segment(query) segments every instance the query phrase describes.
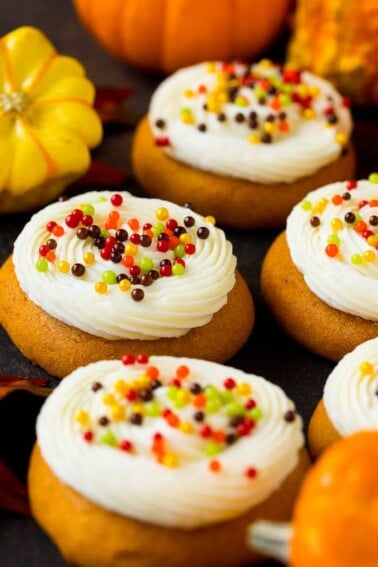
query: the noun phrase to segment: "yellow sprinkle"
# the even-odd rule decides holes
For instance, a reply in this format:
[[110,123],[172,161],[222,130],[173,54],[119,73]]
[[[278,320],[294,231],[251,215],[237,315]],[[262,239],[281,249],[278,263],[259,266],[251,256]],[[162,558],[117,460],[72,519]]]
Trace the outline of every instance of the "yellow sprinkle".
[[328,202],[329,202],[327,198],[322,198],[316,203],[313,209],[313,213],[315,214],[318,213],[322,213],[328,204]]
[[102,402],[106,405],[111,405],[115,404],[116,401],[114,395],[110,393],[105,393],[102,398]]
[[195,95],[194,91],[191,89],[187,89],[186,91],[185,89],[184,96],[187,98],[193,98]]
[[316,114],[315,110],[311,108],[305,108],[303,112],[303,117],[306,119],[310,120],[315,118]]
[[137,378],[137,382],[138,388],[142,389],[147,387],[150,385],[151,381],[150,377],[148,375],[144,374]]
[[95,259],[95,257],[93,253],[91,252],[85,252],[83,256],[83,260],[85,264],[90,265],[94,263]]
[[245,383],[239,383],[236,388],[237,393],[242,396],[248,396],[251,394],[252,390],[249,384]]
[[268,133],[273,133],[276,129],[276,125],[272,122],[266,122],[263,126],[263,130]]
[[227,76],[225,72],[218,70],[216,76],[218,85],[226,86],[227,84]]
[[129,291],[131,287],[131,283],[128,279],[124,278],[126,279],[121,280],[118,285],[119,289],[124,292]]
[[253,144],[259,144],[261,140],[260,139],[259,135],[255,134],[250,134],[248,137],[248,141]]
[[373,247],[376,247],[378,244],[378,237],[375,235],[370,235],[367,239],[368,244]]
[[183,244],[187,244],[191,243],[192,240],[190,234],[188,233],[184,233],[179,236],[180,243],[181,242]]
[[138,246],[132,243],[128,243],[125,248],[125,253],[126,255],[135,256],[138,254]]
[[341,145],[345,145],[348,141],[348,136],[345,134],[341,132],[340,132],[336,134],[335,138],[336,142],[340,144]]
[[133,380],[127,383],[128,390],[129,389],[134,390],[138,389],[138,384],[136,380]]
[[181,121],[185,124],[186,124],[190,125],[195,124],[195,120],[193,116],[191,115],[181,115]]
[[88,412],[84,410],[79,410],[76,415],[76,421],[82,425],[85,426],[89,424],[89,420],[90,421]]
[[368,262],[372,262],[375,260],[376,256],[375,252],[371,250],[366,250],[363,254],[363,258]]
[[214,62],[208,62],[206,65],[206,71],[209,73],[215,73],[216,69],[216,66]]
[[194,432],[194,428],[192,424],[189,422],[180,422],[179,429],[182,432],[186,434],[191,434]]
[[344,225],[342,221],[339,218],[335,217],[330,221],[330,225],[333,231],[336,232],[337,232],[342,229]]
[[364,375],[369,375],[373,374],[374,370],[374,367],[371,362],[365,361],[360,364],[360,370],[363,376]]
[[320,88],[318,86],[312,85],[313,86],[309,86],[308,91],[309,89],[309,94],[314,98],[318,97],[320,93]]
[[214,225],[216,224],[216,220],[214,216],[209,215],[205,217],[205,221],[206,221]]
[[145,408],[143,404],[135,403],[132,407],[132,413],[137,413],[141,415],[145,415]]
[[106,294],[107,292],[107,285],[106,283],[101,281],[102,282],[96,282],[95,285],[95,291],[100,294]]
[[69,269],[70,269],[70,265],[68,261],[62,260],[58,262],[58,270],[62,273],[68,273]]
[[126,382],[122,379],[118,379],[114,384],[114,391],[120,394],[124,394],[127,390],[127,386]]
[[266,69],[267,69],[271,68],[273,64],[271,60],[266,58],[260,61],[260,66]]
[[183,389],[179,389],[176,396],[176,399],[186,402],[189,402],[191,398],[191,394],[190,391]]
[[113,421],[121,421],[125,419],[125,407],[117,404],[112,406],[111,406],[110,410],[111,412],[111,416]]
[[155,211],[155,215],[158,220],[161,221],[167,220],[169,216],[169,211],[164,207],[160,207]]
[[304,97],[308,96],[309,92],[308,86],[306,84],[302,83],[300,85],[299,83],[297,90],[298,94],[302,97]]
[[168,453],[164,455],[162,459],[162,464],[170,468],[177,468],[179,464],[179,460],[177,455],[169,453]]

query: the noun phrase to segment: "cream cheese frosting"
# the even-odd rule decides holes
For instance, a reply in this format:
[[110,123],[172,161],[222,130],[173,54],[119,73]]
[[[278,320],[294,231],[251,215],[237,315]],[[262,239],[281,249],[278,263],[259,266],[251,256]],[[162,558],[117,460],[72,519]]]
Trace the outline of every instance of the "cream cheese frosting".
[[[193,328],[207,324],[215,313],[226,304],[228,295],[235,283],[236,259],[223,231],[214,226],[213,218],[205,218],[186,208],[162,200],[139,198],[125,192],[100,191],[87,193],[48,206],[35,214],[25,226],[15,242],[13,259],[18,282],[30,299],[53,317],[91,334],[108,339],[153,339],[182,336]],[[100,231],[101,235],[97,238],[90,235]]]
[[237,517],[264,500],[279,487],[298,462],[298,454],[304,443],[301,418],[295,413],[294,406],[281,389],[263,378],[226,366],[196,359],[168,357],[148,357],[142,354],[135,358],[128,354],[120,361],[100,361],[78,369],[64,379],[47,399],[37,420],[37,438],[43,457],[58,478],[90,500],[107,509],[132,518],[159,525],[189,529],[216,523]]
[[324,390],[323,399],[327,413],[334,427],[341,436],[346,436],[362,430],[378,429],[378,338],[374,338],[361,344],[341,359],[327,379]]
[[378,193],[377,174],[371,174],[371,181],[365,180],[340,182],[327,185],[309,193],[305,199],[294,207],[287,220],[286,236],[292,260],[303,276],[306,283],[313,293],[333,308],[370,320],[378,320],[377,282],[378,278]]
[[275,183],[290,182],[312,174],[322,167],[338,159],[349,138],[352,128],[352,119],[347,103],[329,82],[308,72],[301,72],[279,66],[265,60],[252,65],[241,63],[223,64],[219,62],[198,64],[178,71],[163,81],[152,96],[149,111],[149,121],[156,142],[172,158],[191,166],[221,175],[230,176],[260,183]]

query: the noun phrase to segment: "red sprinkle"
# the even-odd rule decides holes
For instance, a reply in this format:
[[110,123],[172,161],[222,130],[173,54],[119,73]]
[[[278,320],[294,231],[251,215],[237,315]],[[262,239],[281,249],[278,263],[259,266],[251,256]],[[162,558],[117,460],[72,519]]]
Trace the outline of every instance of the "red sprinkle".
[[92,431],[89,430],[83,433],[83,437],[85,441],[90,442],[93,440],[94,435]]
[[348,180],[346,184],[346,188],[349,190],[355,189],[357,186],[357,181],[353,180]]
[[125,354],[124,356],[123,354],[122,360],[121,358],[123,364],[126,365],[131,365],[135,363],[135,356],[132,354]]
[[224,380],[224,386],[227,390],[231,390],[235,388],[236,386],[236,382],[233,378],[229,377]]
[[127,452],[131,452],[133,449],[133,444],[128,440],[122,440],[119,445],[120,449]]
[[111,201],[112,205],[117,207],[121,205],[122,205],[123,201],[123,196],[117,193],[111,196]]
[[248,467],[245,472],[246,476],[251,479],[256,477],[257,473],[257,470],[253,467]]
[[162,147],[169,146],[170,144],[170,139],[167,137],[159,137],[155,138],[155,145]]
[[137,362],[141,364],[145,364],[148,363],[149,357],[150,356],[146,353],[139,353],[137,356]]

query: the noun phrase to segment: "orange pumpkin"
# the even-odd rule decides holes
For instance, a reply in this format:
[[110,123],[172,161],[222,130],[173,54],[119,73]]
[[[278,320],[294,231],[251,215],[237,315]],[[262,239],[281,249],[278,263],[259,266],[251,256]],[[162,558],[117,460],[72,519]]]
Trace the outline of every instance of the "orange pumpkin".
[[326,451],[306,477],[299,495],[294,512],[290,564],[294,567],[318,567],[322,565],[329,567],[373,567],[378,565],[378,431],[356,433],[337,442]]
[[283,524],[261,521],[250,526],[248,537],[252,548],[279,559],[294,567],[376,567],[378,563],[378,431],[365,431],[340,439],[328,448],[309,471],[302,485],[294,509],[292,524]]
[[152,0],[73,0],[79,17],[86,27],[109,52],[118,58],[141,68],[161,71],[169,73],[182,67],[206,60],[218,59],[223,60],[253,58],[262,52],[276,37],[284,23],[291,0],[271,0],[267,2],[252,2],[248,0]]

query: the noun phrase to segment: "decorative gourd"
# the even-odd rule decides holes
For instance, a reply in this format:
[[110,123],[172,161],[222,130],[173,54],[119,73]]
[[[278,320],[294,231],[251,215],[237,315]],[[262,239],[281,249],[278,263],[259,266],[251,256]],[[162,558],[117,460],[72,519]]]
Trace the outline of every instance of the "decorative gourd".
[[378,431],[364,431],[341,439],[327,449],[308,473],[303,483],[294,510],[292,525],[277,526],[261,521],[251,526],[251,540],[254,546],[287,562],[293,567],[318,567],[322,565],[328,567],[375,567],[378,562]]
[[225,60],[236,58],[253,58],[271,43],[277,35],[285,20],[291,0],[271,0],[267,2],[251,2],[251,0],[174,0],[73,0],[79,17],[86,27],[108,51],[120,59],[142,68],[170,73],[181,67],[210,59]]
[[298,0],[294,20],[293,33],[288,47],[287,58],[289,64],[312,71],[316,74],[325,77],[335,84],[339,91],[356,103],[361,105],[378,104],[378,0]]
[[39,207],[52,200],[62,193],[67,184],[83,174],[90,165],[89,149],[101,142],[102,132],[101,121],[92,107],[95,93],[94,85],[85,77],[85,71],[76,59],[58,54],[52,44],[40,30],[32,27],[21,27],[0,38],[0,213],[25,211]]

